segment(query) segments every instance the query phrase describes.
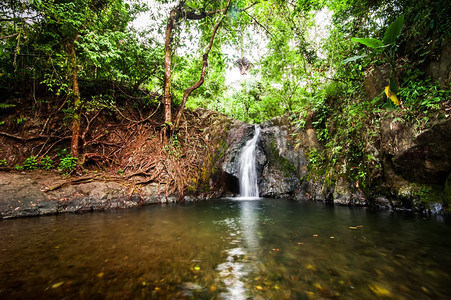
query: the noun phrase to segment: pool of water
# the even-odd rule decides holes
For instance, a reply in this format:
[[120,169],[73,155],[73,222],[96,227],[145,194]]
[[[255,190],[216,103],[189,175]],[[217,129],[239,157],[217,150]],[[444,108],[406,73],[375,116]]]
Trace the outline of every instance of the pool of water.
[[86,214],[71,214],[0,221],[0,299],[31,298],[86,299],[150,299],[315,299],[328,298],[351,299],[446,299],[451,293],[451,223],[439,218],[426,218],[416,215],[393,214],[385,211],[371,212],[363,208],[330,207],[314,203],[303,203],[280,199],[244,200],[219,199],[213,201]]

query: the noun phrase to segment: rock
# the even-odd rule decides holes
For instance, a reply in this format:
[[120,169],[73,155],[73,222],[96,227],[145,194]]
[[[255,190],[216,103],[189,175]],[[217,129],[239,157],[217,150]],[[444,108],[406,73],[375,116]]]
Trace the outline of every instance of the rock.
[[444,185],[448,175],[451,170],[451,138],[451,119],[434,122],[430,128],[419,134],[412,140],[408,140],[402,143],[402,147],[394,154],[393,161],[396,171],[406,179],[413,182]]
[[381,94],[384,90],[385,86],[389,85],[388,84],[388,80],[390,71],[390,66],[387,64],[380,66],[373,66],[369,68],[365,71],[365,79],[363,89],[365,93],[369,99],[373,99]]
[[[296,197],[300,198],[301,179],[307,176],[308,170],[307,166],[308,162],[305,153],[310,148],[314,146],[318,147],[318,143],[315,132],[311,128],[301,131],[292,126],[291,122],[288,116],[284,116],[272,119],[260,125],[261,127],[261,135],[257,145],[256,157],[257,165],[257,171],[259,175],[259,186],[260,196],[267,197]],[[238,193],[239,163],[239,159],[242,149],[247,141],[252,138],[254,131],[253,125],[241,123],[230,129],[227,141],[228,148],[222,161],[221,170],[229,176],[228,182],[234,184],[229,184],[228,192]],[[292,135],[297,135],[297,140],[301,141],[296,148],[294,144]],[[232,190],[230,186],[236,186]]]
[[432,77],[434,81],[438,81],[443,89],[448,89],[451,81],[451,42],[448,42],[442,49],[440,53],[436,58],[436,59],[430,62],[425,71]]
[[305,175],[307,162],[302,151],[296,151],[289,139],[289,131],[286,125],[279,124],[284,120],[275,119],[267,122],[261,125],[262,129],[260,143],[260,152],[258,160],[260,164],[263,163],[262,174],[259,186],[261,196],[266,197],[293,197],[300,186],[300,176]]
[[371,203],[372,205],[373,206],[377,208],[390,209],[392,208],[391,204],[389,199],[383,196],[379,196],[375,198],[373,198]]
[[340,178],[335,184],[333,194],[333,203],[340,205],[346,205],[365,206],[368,204],[366,198],[360,190],[353,184],[349,183],[342,178]]

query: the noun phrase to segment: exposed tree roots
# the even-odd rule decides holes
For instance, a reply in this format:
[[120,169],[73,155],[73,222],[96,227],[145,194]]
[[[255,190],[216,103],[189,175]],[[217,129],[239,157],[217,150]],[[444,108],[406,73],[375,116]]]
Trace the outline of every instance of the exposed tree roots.
[[[208,177],[205,172],[211,169],[214,152],[223,137],[219,134],[211,132],[213,119],[210,113],[186,111],[181,119],[177,132],[173,132],[169,138],[163,137],[164,126],[159,125],[161,120],[150,118],[156,114],[157,107],[145,114],[145,118],[131,109],[98,109],[85,113],[81,126],[79,167],[72,175],[79,174],[80,178],[73,176],[64,183],[49,188],[53,190],[67,184],[75,184],[100,177],[81,175],[90,171],[102,174],[102,180],[126,180],[133,184],[142,185],[150,183],[158,183],[166,197],[177,193],[181,202],[188,190],[195,193],[201,184],[208,184]],[[60,117],[40,119],[27,116],[27,122],[20,128],[11,124],[5,131],[0,132],[0,154],[0,159],[6,159],[8,165],[11,169],[16,165],[21,165],[26,158],[33,155],[39,158],[49,155],[57,168],[62,149],[70,147],[70,133],[69,126],[60,126],[65,123]]]

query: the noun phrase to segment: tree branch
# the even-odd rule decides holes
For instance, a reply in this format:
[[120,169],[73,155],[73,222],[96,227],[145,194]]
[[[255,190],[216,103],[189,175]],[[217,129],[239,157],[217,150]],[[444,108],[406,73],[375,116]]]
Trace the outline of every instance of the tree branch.
[[251,15],[246,11],[244,11],[248,16],[262,28],[271,36],[273,36],[273,34],[263,25],[254,17]]
[[203,55],[203,64],[200,79],[193,85],[185,90],[182,101],[181,106],[176,116],[175,121],[175,129],[178,128],[181,116],[183,113],[186,102],[188,98],[193,91],[198,88],[204,83],[206,70],[208,65],[208,56],[213,44],[217,31],[231,4],[231,0],[228,0],[226,7],[222,11],[222,15],[218,21],[215,25],[211,36],[210,41],[204,54]]
[[5,36],[1,36],[0,39],[0,40],[10,38],[18,35],[20,33],[16,33],[9,35]]

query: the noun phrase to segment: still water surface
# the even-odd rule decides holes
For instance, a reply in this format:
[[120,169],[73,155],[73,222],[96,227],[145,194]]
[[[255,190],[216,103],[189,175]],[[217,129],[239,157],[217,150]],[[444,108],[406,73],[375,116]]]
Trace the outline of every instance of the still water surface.
[[302,203],[279,199],[244,201],[223,199],[186,205],[152,206],[143,208],[90,214],[71,214],[0,221],[0,299],[54,298],[65,299],[296,299],[449,299],[451,292],[451,224],[441,219],[369,211],[363,208],[331,207],[313,203]]

